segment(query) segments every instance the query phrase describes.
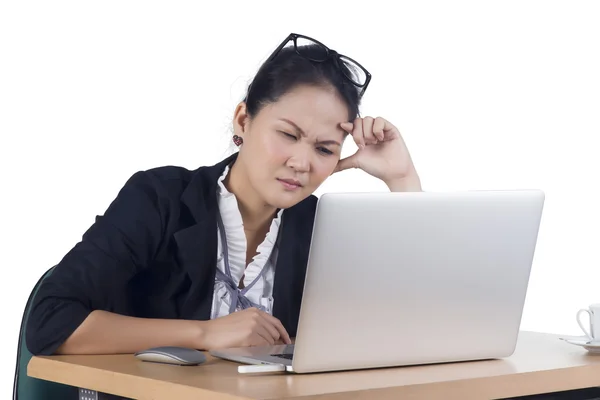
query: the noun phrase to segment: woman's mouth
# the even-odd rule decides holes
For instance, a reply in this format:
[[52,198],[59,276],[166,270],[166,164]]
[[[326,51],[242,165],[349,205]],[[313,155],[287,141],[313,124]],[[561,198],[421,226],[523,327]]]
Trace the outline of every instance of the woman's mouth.
[[290,190],[296,190],[302,187],[302,186],[299,181],[291,179],[278,179],[280,178],[276,179],[283,185],[285,189]]

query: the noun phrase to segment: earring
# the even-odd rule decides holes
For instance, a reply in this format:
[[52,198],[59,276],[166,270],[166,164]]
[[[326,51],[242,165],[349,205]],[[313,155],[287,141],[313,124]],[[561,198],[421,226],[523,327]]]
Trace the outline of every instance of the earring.
[[233,138],[233,143],[234,141],[235,145],[240,146],[243,142],[243,141],[242,137],[238,136],[239,135],[234,135]]

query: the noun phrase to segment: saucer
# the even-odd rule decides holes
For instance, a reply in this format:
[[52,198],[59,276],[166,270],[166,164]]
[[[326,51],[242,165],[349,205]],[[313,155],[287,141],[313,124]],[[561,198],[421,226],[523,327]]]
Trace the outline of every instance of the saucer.
[[583,347],[589,352],[593,354],[600,354],[600,341],[591,341],[586,337],[562,337],[561,340],[571,344]]

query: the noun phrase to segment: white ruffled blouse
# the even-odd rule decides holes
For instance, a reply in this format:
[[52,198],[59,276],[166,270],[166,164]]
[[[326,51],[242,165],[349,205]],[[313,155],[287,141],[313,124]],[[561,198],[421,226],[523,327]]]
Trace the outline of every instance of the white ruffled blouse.
[[[257,254],[246,267],[246,256],[247,244],[243,224],[236,197],[226,189],[223,183],[230,169],[228,165],[218,181],[218,203],[224,228],[226,234],[231,276],[236,284],[244,277],[244,287],[249,286],[265,267],[266,269],[261,278],[245,293],[245,297],[254,303],[263,307],[265,311],[271,314],[273,305],[273,296],[272,296],[276,262],[278,249],[276,241],[281,220],[282,209],[277,213],[264,240],[258,247]],[[230,314],[231,297],[224,282],[220,281],[217,274],[215,281],[211,317],[212,319]],[[218,231],[217,267],[225,274],[224,254],[221,233]]]

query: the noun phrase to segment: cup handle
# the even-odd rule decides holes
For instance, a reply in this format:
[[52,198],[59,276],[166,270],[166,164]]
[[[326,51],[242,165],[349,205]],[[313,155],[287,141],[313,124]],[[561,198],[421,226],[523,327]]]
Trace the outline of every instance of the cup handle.
[[587,313],[589,317],[589,323],[591,327],[592,321],[592,316],[591,312],[587,309],[582,309],[577,312],[576,316],[577,322],[579,326],[590,340],[594,339],[593,338],[590,332],[586,329],[582,323],[580,318],[582,313]]

